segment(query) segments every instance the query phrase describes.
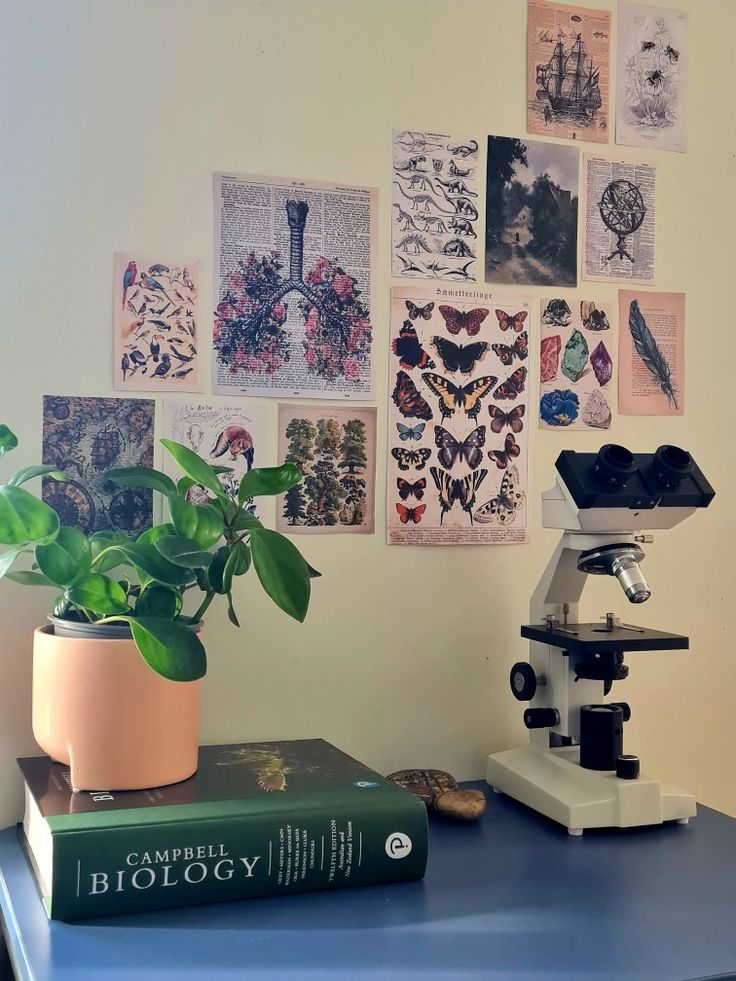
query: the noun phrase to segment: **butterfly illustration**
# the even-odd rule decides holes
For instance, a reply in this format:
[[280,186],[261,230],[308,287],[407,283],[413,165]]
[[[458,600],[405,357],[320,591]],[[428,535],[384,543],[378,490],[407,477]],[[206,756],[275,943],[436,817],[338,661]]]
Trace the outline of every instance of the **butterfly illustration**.
[[469,336],[477,335],[483,322],[489,314],[489,310],[482,308],[476,308],[466,311],[461,311],[446,305],[440,305],[439,310],[445,322],[447,330],[453,335],[458,335],[463,328]]
[[453,506],[456,501],[460,502],[462,509],[468,513],[471,525],[473,521],[472,510],[476,500],[476,491],[487,475],[488,471],[484,469],[474,471],[462,478],[454,478],[447,472],[436,467],[430,467],[430,473],[439,492],[439,501],[441,509],[440,525],[442,523],[444,516]]
[[421,478],[413,483],[405,480],[406,479],[397,476],[396,480],[398,492],[401,499],[406,501],[409,496],[414,496],[418,501],[423,498],[427,483],[426,478]]
[[396,383],[392,396],[393,401],[403,416],[430,420],[433,416],[432,410],[411,379],[404,371],[398,371]]
[[419,318],[426,320],[430,320],[432,312],[435,306],[434,302],[430,302],[422,307],[415,305],[412,301],[407,299],[405,303],[411,320],[415,320]]
[[400,470],[406,471],[413,467],[418,470],[424,469],[427,460],[431,455],[431,450],[427,448],[415,449],[409,449],[401,447],[396,447],[391,450],[392,455],[397,462]]
[[400,503],[396,503],[396,508],[401,522],[404,524],[411,522],[418,524],[421,520],[427,506],[423,504],[410,508]]
[[519,456],[521,451],[512,433],[507,433],[503,449],[493,450],[488,451],[489,458],[494,461],[499,469],[506,469],[511,459]]
[[520,404],[513,407],[507,412],[495,405],[489,405],[489,413],[491,417],[490,429],[496,434],[501,432],[504,426],[508,426],[515,433],[519,433],[523,428],[522,418],[525,413],[525,404]]
[[479,508],[475,513],[475,519],[480,523],[491,523],[495,521],[502,525],[511,525],[515,520],[517,512],[523,508],[526,500],[526,493],[518,488],[520,480],[517,468],[512,465],[507,470],[503,476],[498,494]]
[[455,463],[465,460],[471,469],[476,469],[482,461],[483,456],[481,448],[485,445],[486,426],[480,426],[474,430],[462,441],[457,440],[454,436],[441,426],[434,426],[435,444],[439,448],[438,459],[440,464],[447,470],[452,469]]
[[492,344],[492,350],[500,359],[503,365],[507,366],[511,365],[515,357],[521,360],[525,360],[528,355],[528,335],[526,331],[522,331],[515,339],[511,345],[500,343],[496,343]]
[[398,422],[396,424],[399,437],[402,441],[407,441],[420,440],[425,429],[426,423],[422,422],[410,427]]
[[495,314],[498,320],[501,331],[506,331],[510,329],[517,333],[521,331],[529,311],[520,311],[514,315],[510,315],[501,309],[496,309]]
[[434,368],[435,364],[420,343],[414,326],[407,320],[400,329],[398,338],[391,339],[392,352],[400,358],[400,367],[409,371],[416,367],[423,368]]
[[482,376],[462,386],[456,385],[448,379],[432,373],[423,373],[422,378],[432,390],[440,398],[439,407],[443,422],[446,417],[452,416],[457,409],[463,409],[469,418],[474,419],[478,416],[482,399],[498,380],[496,376]]
[[490,346],[485,342],[474,342],[466,345],[456,344],[451,340],[437,336],[432,337],[432,343],[442,360],[445,370],[452,373],[459,372],[466,374],[472,373],[479,362],[483,360]]
[[493,393],[493,397],[498,400],[515,398],[524,391],[526,375],[527,371],[526,367],[522,366],[515,370],[503,383],[497,387]]

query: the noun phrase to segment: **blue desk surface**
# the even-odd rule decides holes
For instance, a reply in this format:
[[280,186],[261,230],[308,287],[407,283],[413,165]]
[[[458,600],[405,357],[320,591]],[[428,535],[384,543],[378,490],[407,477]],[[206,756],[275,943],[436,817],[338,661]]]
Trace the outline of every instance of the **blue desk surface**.
[[14,828],[0,832],[0,901],[10,950],[20,979],[36,981],[149,981],[247,979],[274,981],[451,978],[515,981],[589,981],[623,979],[675,981],[716,976],[736,977],[736,821],[702,806],[690,825],[612,832],[586,832],[581,839],[508,799],[492,795],[482,822],[469,826],[432,821],[429,867],[424,882],[220,904],[67,924],[47,921]]

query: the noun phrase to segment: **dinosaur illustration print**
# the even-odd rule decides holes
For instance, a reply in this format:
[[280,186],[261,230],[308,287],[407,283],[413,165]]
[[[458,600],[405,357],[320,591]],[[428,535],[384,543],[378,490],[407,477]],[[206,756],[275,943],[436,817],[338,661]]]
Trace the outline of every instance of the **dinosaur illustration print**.
[[472,172],[472,168],[463,169],[459,168],[453,158],[449,165],[449,173],[454,176],[459,177],[465,177],[470,176]]
[[423,215],[417,215],[417,220],[425,223],[420,231],[427,232],[431,230],[437,233],[447,233],[448,230],[442,217],[438,216]]
[[461,215],[466,216],[472,220],[478,220],[479,213],[474,203],[467,198],[462,196],[455,198],[451,198],[445,193],[443,188],[441,188],[442,193],[446,201],[453,206],[455,215]]
[[413,220],[411,215],[407,212],[403,210],[399,204],[395,202],[392,206],[398,210],[397,220],[402,231],[407,231],[410,229],[417,231],[419,231]]
[[467,244],[459,238],[454,238],[445,243],[442,252],[444,255],[463,258],[468,257],[475,258],[474,254]]
[[404,197],[412,202],[412,210],[417,211],[429,212],[431,207],[444,214],[452,214],[441,207],[433,197],[425,193],[418,194],[413,196],[405,193],[402,186],[398,181],[392,182],[398,187]]
[[427,158],[422,153],[411,157],[407,160],[400,164],[396,164],[393,168],[397,171],[416,171],[421,169],[420,165],[426,162]]
[[441,185],[446,188],[450,194],[464,195],[472,197],[478,197],[477,193],[468,188],[463,180],[459,178],[454,178],[448,181],[444,181],[439,178],[435,178],[436,183]]
[[402,267],[401,275],[422,274],[422,269],[410,260],[406,259],[398,253],[395,253],[395,257],[402,263]]
[[410,131],[405,131],[400,137],[396,139],[396,143],[404,148],[407,153],[417,153],[431,149],[439,149],[441,144],[434,142],[429,143],[423,133],[414,133]]
[[455,147],[449,146],[447,148],[450,153],[455,156],[459,156],[465,158],[476,154],[478,150],[478,143],[474,140],[470,140],[468,144],[461,144]]
[[456,276],[462,279],[473,279],[468,270],[475,260],[474,258],[461,267],[448,271],[446,274],[447,277]]
[[417,255],[423,251],[429,253],[433,251],[428,244],[422,235],[416,234],[408,234],[403,237],[400,242],[396,243],[396,248],[402,251],[406,254]]
[[474,238],[478,237],[471,223],[468,219],[460,218],[453,218],[449,225],[449,229],[455,232],[458,236],[463,235]]
[[444,163],[443,159],[432,158],[433,169],[435,173],[441,173],[443,169]]
[[414,172],[409,176],[397,172],[395,176],[407,181],[407,190],[433,191],[434,189],[431,183],[427,178],[423,172]]

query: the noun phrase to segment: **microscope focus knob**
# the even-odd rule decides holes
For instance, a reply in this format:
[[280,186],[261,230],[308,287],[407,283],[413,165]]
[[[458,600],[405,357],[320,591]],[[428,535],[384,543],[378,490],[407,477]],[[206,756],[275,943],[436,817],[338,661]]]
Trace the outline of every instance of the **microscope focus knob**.
[[530,708],[525,711],[523,718],[525,726],[529,729],[552,727],[559,725],[560,717],[558,710],[554,708]]
[[517,700],[524,701],[530,701],[534,697],[537,687],[537,678],[533,668],[528,662],[518,662],[513,665],[510,674],[510,685],[512,693]]
[[607,704],[621,708],[623,716],[623,722],[628,722],[631,717],[631,709],[629,704],[625,702],[612,702]]

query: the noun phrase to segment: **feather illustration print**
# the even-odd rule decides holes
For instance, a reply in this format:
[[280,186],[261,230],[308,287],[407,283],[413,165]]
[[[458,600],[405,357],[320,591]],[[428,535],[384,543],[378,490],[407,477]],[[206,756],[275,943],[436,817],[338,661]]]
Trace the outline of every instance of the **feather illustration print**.
[[632,300],[630,305],[629,326],[633,341],[637,352],[657,384],[665,395],[674,409],[678,408],[675,390],[672,382],[670,365],[660,350],[655,339],[647,325],[644,317],[640,310],[637,300]]

